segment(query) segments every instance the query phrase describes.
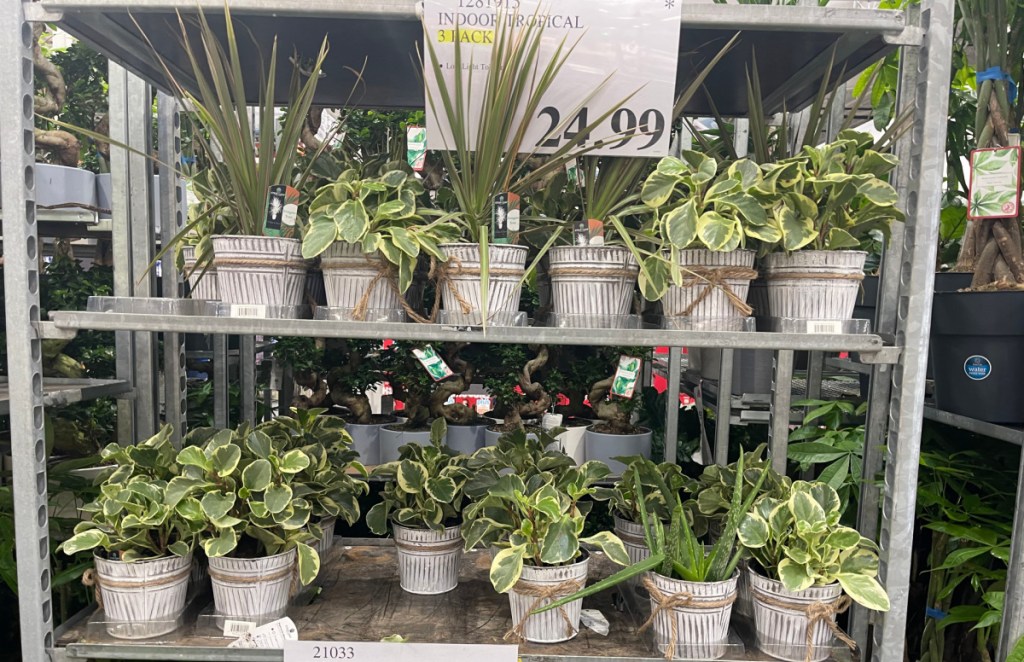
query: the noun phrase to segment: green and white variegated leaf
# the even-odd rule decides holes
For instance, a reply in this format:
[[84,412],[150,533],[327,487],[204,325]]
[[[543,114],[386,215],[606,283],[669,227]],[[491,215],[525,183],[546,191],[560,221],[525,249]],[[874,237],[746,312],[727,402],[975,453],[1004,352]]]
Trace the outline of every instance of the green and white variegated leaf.
[[748,549],[757,549],[765,546],[769,539],[770,532],[768,522],[758,514],[754,513],[748,513],[743,519],[738,527],[737,534],[741,544]]
[[426,484],[426,493],[433,499],[441,503],[451,503],[457,492],[457,485],[453,479],[449,477],[431,477]]
[[735,192],[716,198],[715,201],[716,205],[727,207],[733,209],[749,224],[757,226],[762,226],[766,224],[768,220],[766,211],[759,201],[751,195],[743,192]]
[[664,228],[664,236],[671,246],[680,249],[685,249],[693,242],[697,235],[697,222],[698,218],[697,205],[695,199],[690,199],[661,216],[661,222]]
[[189,446],[182,449],[178,454],[176,461],[178,464],[188,466],[195,466],[199,467],[205,471],[209,471],[212,467],[212,463],[200,447],[193,446]]
[[179,540],[173,543],[168,546],[168,551],[172,554],[179,557],[185,557],[192,551],[192,547],[188,543]]
[[387,520],[389,513],[389,508],[387,503],[382,501],[371,507],[366,516],[366,522],[369,529],[376,535],[383,535],[387,533]]
[[307,586],[316,578],[319,573],[321,564],[321,560],[316,549],[304,543],[297,542],[296,545],[299,579],[302,585]]
[[882,612],[888,611],[890,607],[890,600],[884,589],[875,578],[860,574],[853,574],[839,573],[836,578],[853,601],[869,609]]
[[892,185],[885,181],[873,178],[867,178],[857,186],[857,193],[876,205],[883,206],[891,206],[896,204],[899,198],[898,194]]
[[669,265],[659,256],[651,256],[644,259],[643,266],[638,276],[638,282],[642,295],[649,301],[656,301],[662,298],[667,291],[670,283],[670,274]]
[[558,565],[574,559],[579,550],[579,541],[573,520],[568,516],[563,516],[549,525],[541,543],[540,556],[540,561],[547,565]]
[[337,226],[337,238],[342,241],[353,243],[360,242],[369,228],[370,219],[362,202],[355,200],[348,200],[340,205],[335,216],[335,222]]
[[203,480],[181,476],[176,476],[170,480],[164,493],[164,504],[171,507],[177,505],[180,501],[188,496],[209,486],[210,484]]
[[730,165],[727,171],[728,176],[740,181],[742,190],[746,191],[760,182],[762,178],[761,172],[757,164],[748,159],[740,159]]
[[857,248],[861,243],[847,231],[840,228],[830,228],[825,245],[826,250],[835,250]]
[[691,172],[690,179],[695,186],[700,186],[714,179],[717,172],[718,165],[716,160],[700,152],[689,150],[684,150],[681,155],[684,161],[689,165]]
[[292,449],[282,455],[279,470],[285,473],[292,474],[296,474],[306,469],[310,464],[310,459],[301,449]]
[[242,472],[242,485],[252,492],[262,492],[268,488],[272,479],[272,465],[268,460],[262,459],[257,459],[250,463]]
[[232,493],[224,493],[220,491],[212,491],[205,493],[200,501],[203,511],[207,517],[212,520],[223,518],[231,509],[235,505],[236,499],[236,495]]
[[419,254],[419,246],[412,238],[408,230],[401,227],[396,226],[391,228],[390,233],[393,240],[398,249],[411,258],[416,258]]
[[76,534],[62,544],[61,547],[65,554],[72,555],[84,551],[92,550],[98,547],[104,547],[110,543],[108,537],[104,532],[97,529],[91,529]]
[[797,563],[788,557],[780,561],[777,568],[779,579],[788,590],[793,591],[798,591],[806,589],[814,585],[814,578],[809,574],[806,566]]
[[227,476],[234,472],[238,465],[241,458],[241,450],[239,446],[233,444],[220,447],[214,451],[211,459],[213,466],[213,470],[221,477]]
[[679,182],[679,177],[660,172],[655,170],[647,179],[644,183],[641,190],[641,200],[649,207],[656,209],[666,204],[669,200],[675,187]]
[[817,237],[813,219],[801,216],[792,208],[787,205],[778,205],[775,209],[775,217],[783,236],[783,246],[786,251],[794,251],[809,245]]
[[808,493],[799,491],[794,491],[791,495],[789,501],[788,506],[794,517],[797,522],[805,522],[812,525],[816,523],[825,521],[825,512],[820,504]]
[[627,566],[631,563],[627,552],[622,541],[613,533],[606,531],[602,531],[592,536],[581,539],[581,542],[596,546],[602,550],[612,561],[620,565]]
[[247,448],[259,459],[268,459],[273,451],[273,443],[269,436],[264,432],[260,430],[255,430],[248,435],[245,443]]
[[429,474],[425,466],[419,463],[408,460],[401,460],[398,465],[398,470],[396,475],[398,487],[404,492],[411,494],[420,493],[425,489]]
[[506,593],[516,584],[521,577],[526,545],[516,545],[501,550],[493,557],[489,575],[492,585],[498,593]]
[[338,237],[338,228],[334,220],[321,214],[312,219],[303,237],[301,251],[304,259],[312,259],[323,253]]
[[270,514],[275,515],[284,511],[292,500],[292,490],[290,486],[285,483],[280,485],[272,485],[265,491],[264,500]]
[[698,218],[697,225],[697,234],[703,244],[712,251],[727,252],[735,250],[739,247],[743,237],[742,227],[738,219],[726,217],[714,211],[707,211]]

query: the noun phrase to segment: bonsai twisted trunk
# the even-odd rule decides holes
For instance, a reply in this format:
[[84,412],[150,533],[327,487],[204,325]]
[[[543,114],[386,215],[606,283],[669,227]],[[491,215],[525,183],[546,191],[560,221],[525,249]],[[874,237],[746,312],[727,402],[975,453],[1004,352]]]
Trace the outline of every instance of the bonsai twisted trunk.
[[464,425],[470,424],[478,418],[477,413],[473,409],[464,404],[459,403],[445,404],[450,397],[460,395],[471,385],[475,369],[473,365],[460,356],[460,352],[471,344],[463,341],[452,346],[445,358],[454,375],[438,384],[430,399],[430,411],[433,418],[444,417],[449,424]]
[[[55,117],[63,110],[67,97],[67,89],[63,75],[59,68],[47,59],[43,52],[40,42],[46,27],[46,23],[36,23],[33,28],[33,66],[36,76],[43,84],[43,89],[34,99],[34,113],[46,117]],[[74,167],[78,165],[80,150],[80,142],[74,135],[66,131],[54,129],[48,130],[35,128],[35,146],[52,153],[60,165]]]
[[609,399],[608,396],[614,382],[614,374],[595,383],[592,387],[588,396],[592,408],[597,416],[604,424],[607,433],[614,434],[631,434],[636,430],[630,421],[630,412],[614,399]]

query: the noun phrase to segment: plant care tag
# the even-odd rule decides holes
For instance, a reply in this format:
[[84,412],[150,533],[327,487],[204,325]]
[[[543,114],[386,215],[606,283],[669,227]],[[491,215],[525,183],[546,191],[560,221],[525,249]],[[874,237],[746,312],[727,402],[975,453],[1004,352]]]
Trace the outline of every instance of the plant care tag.
[[565,169],[568,183],[574,187],[581,187],[585,185],[583,178],[583,174],[579,167],[578,160],[574,159],[565,163]]
[[294,187],[283,185],[276,185],[269,188],[263,228],[263,235],[268,236],[293,237],[296,231],[296,220],[299,198],[299,192]]
[[546,413],[542,416],[541,423],[542,430],[551,430],[561,426],[563,421],[563,414]]
[[298,632],[295,624],[288,616],[255,628],[230,644],[229,648],[281,649],[285,646],[286,642],[298,640]]
[[424,170],[426,153],[426,128],[418,126],[407,126],[407,161],[414,171],[420,172]]
[[514,193],[506,192],[494,196],[492,207],[492,222],[491,233],[495,244],[506,244],[510,242],[511,235],[520,232],[520,197]]
[[604,222],[596,219],[581,220],[574,221],[574,244],[577,246],[604,246]]
[[439,381],[451,376],[454,374],[446,363],[436,352],[431,345],[427,345],[420,349],[415,347],[412,351],[414,355],[420,362],[434,381]]
[[517,662],[519,657],[518,647],[514,645],[470,644],[428,644],[424,643],[290,641],[285,641],[283,648],[283,662],[353,661],[366,662],[451,662],[455,660],[472,660],[476,662]]
[[971,151],[971,179],[968,197],[968,219],[975,220],[998,218],[1012,218],[1018,215],[1021,190],[1021,147],[1000,147]]
[[627,399],[631,399],[634,393],[642,364],[642,359],[638,357],[633,357],[621,354],[613,382],[610,395]]
[[581,624],[596,633],[603,636],[608,636],[610,629],[610,625],[608,620],[599,610],[591,609],[583,609],[581,612]]

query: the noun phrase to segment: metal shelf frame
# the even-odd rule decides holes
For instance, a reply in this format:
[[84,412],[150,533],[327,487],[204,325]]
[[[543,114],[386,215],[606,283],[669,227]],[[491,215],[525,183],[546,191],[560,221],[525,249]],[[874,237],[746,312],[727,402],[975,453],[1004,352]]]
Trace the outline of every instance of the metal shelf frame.
[[[133,385],[133,398],[119,401],[119,438],[126,444],[154,430],[159,420],[161,371],[167,419],[182,421],[184,414],[184,332],[215,333],[215,351],[226,357],[227,334],[241,335],[248,354],[254,335],[302,335],[546,343],[670,345],[668,403],[678,402],[682,346],[726,348],[723,366],[731,366],[733,347],[765,348],[776,352],[772,413],[789,411],[794,350],[857,351],[873,364],[867,438],[886,439],[884,455],[871,443],[860,513],[861,531],[880,542],[880,578],[889,592],[893,607],[887,614],[852,613],[851,633],[875,662],[903,660],[910,576],[909,548],[913,532],[928,339],[944,157],[954,0],[924,0],[905,11],[683,3],[684,33],[708,37],[742,31],[751,44],[773,44],[786,53],[818,49],[794,65],[791,59],[768,60],[785,75],[762,83],[771,93],[768,107],[788,101],[790,110],[805,102],[808,88],[816,91],[831,53],[848,76],[894,48],[902,48],[900,105],[914,108],[915,125],[899,145],[901,160],[896,182],[908,220],[896,227],[884,261],[875,335],[848,336],[636,330],[496,329],[469,332],[423,325],[357,325],[309,320],[259,320],[124,313],[60,312],[45,326],[39,320],[39,221],[34,202],[33,81],[31,20],[56,22],[111,57],[111,137],[143,154],[150,152],[151,87],[163,79],[131,25],[129,11],[148,26],[175,12],[221,11],[223,0],[154,0],[136,4],[124,0],[0,0],[0,140],[3,208],[11,211],[4,226],[6,306],[13,448],[22,660],[36,662],[75,658],[75,648],[55,648],[49,555],[43,410],[47,403],[40,361],[43,334],[88,328],[116,330],[119,380]],[[155,279],[144,272],[154,253],[149,165],[143,156],[113,148],[113,231],[116,296],[156,297]],[[286,30],[304,26],[303,40],[315,41],[310,31],[360,25],[388,26],[395,33],[419,31],[414,0],[233,0],[234,16]],[[180,148],[177,110],[169,96],[160,94],[158,118],[162,162],[173,163]],[[163,218],[181,228],[177,202],[183,194],[181,180],[164,168],[159,199]],[[363,103],[399,108],[421,103],[416,85],[375,91]],[[773,460],[784,468],[789,416],[775,414],[771,423]],[[274,651],[220,651],[216,659],[257,660],[278,659]],[[182,296],[181,275],[164,266],[162,297]],[[160,659],[199,659],[186,647],[163,647]],[[676,437],[678,406],[667,407],[667,438]],[[744,111],[734,99],[718,105],[724,113]],[[215,362],[215,380],[226,381],[226,361]],[[716,461],[725,462],[724,444],[716,438]],[[160,46],[169,56],[177,43],[169,39]],[[406,59],[404,41],[391,56]],[[881,490],[872,480],[885,469]],[[749,59],[750,49],[739,49],[735,56]],[[158,333],[163,333],[163,356],[159,355]],[[222,404],[216,420],[228,420]],[[378,54],[392,42],[378,42]],[[336,52],[347,39],[335,39]],[[666,445],[671,460],[675,444]]]

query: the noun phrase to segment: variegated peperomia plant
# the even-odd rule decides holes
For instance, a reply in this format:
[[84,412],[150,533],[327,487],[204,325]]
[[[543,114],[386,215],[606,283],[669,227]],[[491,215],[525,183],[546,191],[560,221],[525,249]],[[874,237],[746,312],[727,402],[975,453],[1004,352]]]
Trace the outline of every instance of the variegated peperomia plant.
[[[645,510],[651,515],[663,521],[669,521],[679,493],[687,481],[678,464],[664,462],[659,464],[641,456],[612,458],[627,465],[621,476],[611,488],[599,487],[595,488],[594,499],[608,501],[612,512],[628,521],[639,524],[642,516],[641,501],[645,504]],[[636,487],[638,482],[643,487],[643,494],[638,495]]]
[[888,611],[890,603],[887,594],[876,578],[879,565],[876,545],[857,531],[840,524],[841,506],[837,492],[827,484],[819,482],[794,481],[787,499],[763,497],[741,521],[738,532],[740,542],[769,576],[780,581],[790,592],[839,582],[851,599],[871,610]]
[[168,501],[167,496],[173,492],[169,485],[181,470],[175,460],[176,452],[170,441],[172,426],[166,425],[157,435],[134,446],[109,445],[100,452],[102,462],[114,464],[102,479],[99,496],[81,509],[91,518],[76,525],[73,536],[59,547],[68,555],[86,551],[103,550],[109,558],[126,562],[172,555],[187,556],[192,550],[203,523],[193,517],[189,509]]
[[253,430],[244,425],[235,430],[196,429],[185,437],[186,446],[178,453],[177,460],[183,471],[168,483],[165,502],[201,526],[200,543],[209,557],[233,556],[256,557],[282,553],[293,548],[297,550],[299,578],[304,585],[310,583],[319,572],[320,558],[311,544],[317,539],[308,529],[314,505],[303,494],[309,494],[310,489],[303,481],[303,474],[312,464],[310,453],[300,448],[289,448],[286,440],[272,437],[262,430]]
[[379,536],[387,533],[389,519],[404,527],[437,530],[459,523],[463,502],[463,490],[470,474],[466,466],[467,457],[451,450],[444,445],[447,429],[446,419],[438,418],[432,424],[430,445],[407,444],[401,447],[399,460],[379,466],[371,474],[376,477],[382,477],[387,481],[381,495],[382,500],[368,511],[366,521],[371,531]]

